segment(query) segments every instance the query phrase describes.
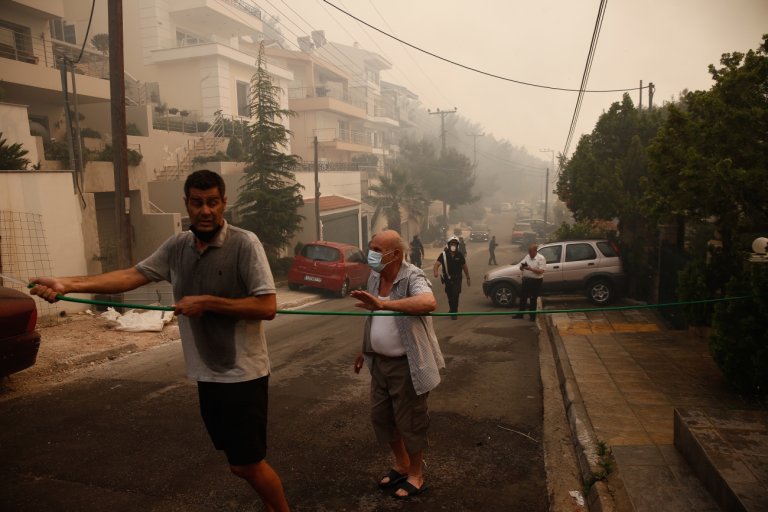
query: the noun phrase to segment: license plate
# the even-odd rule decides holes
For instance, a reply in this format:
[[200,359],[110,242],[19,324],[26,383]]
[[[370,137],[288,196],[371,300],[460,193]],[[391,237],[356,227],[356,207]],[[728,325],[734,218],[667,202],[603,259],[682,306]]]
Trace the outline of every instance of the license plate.
[[306,274],[305,279],[306,281],[319,282],[323,281],[322,280],[321,278],[307,275]]

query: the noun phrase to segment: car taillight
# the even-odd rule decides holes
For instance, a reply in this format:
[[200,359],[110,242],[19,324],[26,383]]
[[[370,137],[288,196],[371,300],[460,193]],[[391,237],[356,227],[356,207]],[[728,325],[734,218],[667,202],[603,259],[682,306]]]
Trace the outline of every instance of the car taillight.
[[35,308],[36,309],[32,310],[28,320],[26,332],[30,332],[34,331],[36,325],[37,315],[37,309]]
[[615,242],[616,241],[609,241],[610,244],[616,253],[620,258],[621,254],[619,247]]

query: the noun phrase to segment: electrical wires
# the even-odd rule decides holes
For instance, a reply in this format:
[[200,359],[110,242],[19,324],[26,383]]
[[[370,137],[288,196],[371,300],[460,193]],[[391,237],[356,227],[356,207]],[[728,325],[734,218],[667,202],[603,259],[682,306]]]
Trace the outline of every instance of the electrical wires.
[[[458,62],[444,57],[407,42],[372,25],[335,5],[328,0],[320,0],[337,10],[374,30],[407,46],[438,59],[470,71],[501,80],[527,86],[545,89],[569,92],[590,93],[610,93],[632,91],[641,89],[639,87],[632,87],[616,89],[600,90],[589,90],[558,87],[532,83],[518,80],[484,71]],[[601,2],[601,11],[605,10]]]
[[[567,157],[569,149],[576,126],[583,99],[587,84],[602,25],[607,5],[607,0],[601,0],[597,16],[590,46],[582,78],[581,84],[570,127],[562,155]],[[559,167],[557,173],[559,175]]]

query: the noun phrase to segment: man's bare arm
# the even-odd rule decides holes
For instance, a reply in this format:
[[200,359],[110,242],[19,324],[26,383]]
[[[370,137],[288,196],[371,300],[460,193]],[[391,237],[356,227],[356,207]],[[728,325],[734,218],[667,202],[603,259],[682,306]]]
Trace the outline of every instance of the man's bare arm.
[[266,295],[252,296],[234,299],[209,295],[189,296],[184,297],[175,304],[175,313],[191,317],[199,317],[207,311],[234,317],[239,319],[256,320],[270,320],[275,317],[277,306],[275,293]]
[[109,294],[120,293],[134,289],[151,281],[133,267],[92,276],[56,277],[39,277],[33,278],[29,281],[35,285],[29,292],[51,302],[56,302],[56,295],[65,295],[69,293],[98,293]]

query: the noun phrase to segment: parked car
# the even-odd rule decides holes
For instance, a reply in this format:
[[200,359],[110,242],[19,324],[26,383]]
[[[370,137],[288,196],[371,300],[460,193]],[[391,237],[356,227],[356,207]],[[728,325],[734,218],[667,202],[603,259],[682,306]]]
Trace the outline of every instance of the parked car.
[[341,297],[345,297],[351,289],[361,288],[366,286],[370,271],[365,255],[358,247],[346,244],[323,241],[319,241],[305,244],[299,254],[295,256],[288,273],[288,285],[291,290],[296,290],[303,286],[328,290],[334,292]]
[[547,222],[542,219],[522,219],[517,222],[530,224],[532,230],[536,232],[540,237],[544,237],[548,235],[553,232],[557,228],[554,224]]
[[538,235],[533,229],[532,224],[525,222],[516,222],[513,228],[513,231],[511,237],[511,242],[514,244],[519,244],[525,246],[536,242]]
[[0,378],[18,372],[34,365],[40,344],[41,336],[35,329],[37,320],[37,308],[34,300],[29,294],[9,288],[0,286]]
[[[537,251],[546,258],[547,263],[540,294],[547,295],[569,293],[584,293],[593,304],[605,305],[611,302],[625,285],[626,278],[618,249],[613,243],[607,240],[579,240],[575,241],[564,241],[542,244]],[[522,281],[522,272],[518,263],[493,270],[486,274],[483,281],[483,292],[496,306],[511,307],[516,305]]]
[[489,239],[489,233],[487,227],[474,227],[470,229],[469,242],[487,242]]

